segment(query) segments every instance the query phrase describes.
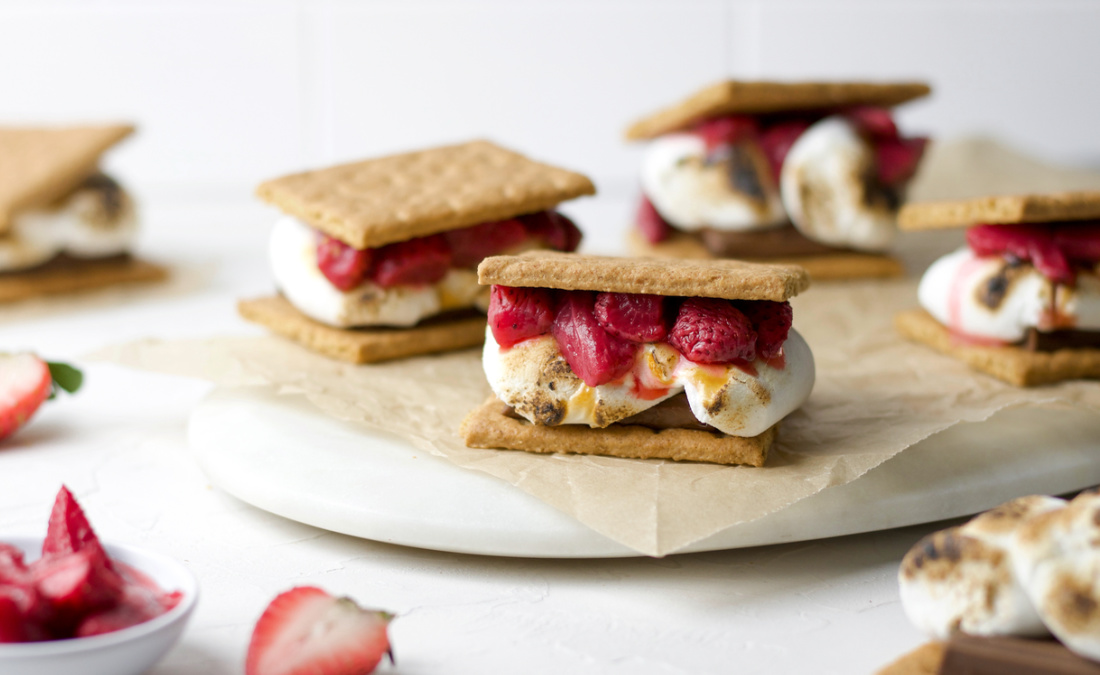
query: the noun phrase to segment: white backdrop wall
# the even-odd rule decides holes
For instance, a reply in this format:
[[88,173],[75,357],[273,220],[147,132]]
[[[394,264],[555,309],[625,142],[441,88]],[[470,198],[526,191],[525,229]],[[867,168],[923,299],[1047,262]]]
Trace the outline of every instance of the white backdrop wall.
[[140,190],[247,192],[260,180],[290,170],[478,136],[490,137],[546,160],[589,172],[605,196],[632,192],[638,150],[621,142],[621,130],[631,119],[722,76],[765,77],[926,78],[935,85],[935,98],[907,106],[901,116],[906,128],[943,137],[977,133],[992,134],[1041,157],[1067,163],[1100,164],[1100,94],[1095,69],[1100,60],[1100,3],[1088,0],[817,0],[808,2],[752,0],[405,0],[0,0],[0,122],[132,119],[141,125],[141,135],[112,157],[113,167]]

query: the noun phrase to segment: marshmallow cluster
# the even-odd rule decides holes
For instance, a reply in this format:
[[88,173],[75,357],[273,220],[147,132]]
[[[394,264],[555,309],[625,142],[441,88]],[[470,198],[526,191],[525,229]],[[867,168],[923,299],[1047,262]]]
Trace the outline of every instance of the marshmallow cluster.
[[958,632],[984,636],[1007,635],[1038,637],[1052,633],[1069,649],[1091,659],[1100,660],[1100,490],[1083,493],[1071,501],[1045,496],[1029,496],[1010,501],[960,526],[933,533],[916,544],[904,558],[899,573],[900,595],[906,614],[919,629],[943,640]]

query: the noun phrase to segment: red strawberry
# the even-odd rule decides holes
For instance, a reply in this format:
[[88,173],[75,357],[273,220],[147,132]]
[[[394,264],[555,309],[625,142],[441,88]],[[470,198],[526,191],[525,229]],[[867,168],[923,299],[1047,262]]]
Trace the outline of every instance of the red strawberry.
[[0,583],[17,578],[25,572],[24,555],[22,550],[12,545],[0,542]]
[[371,249],[363,250],[354,248],[337,239],[321,234],[317,249],[317,261],[318,267],[324,276],[337,288],[343,291],[349,291],[363,282],[370,267],[372,255]]
[[567,217],[557,211],[549,210],[524,215],[519,218],[530,236],[544,242],[546,246],[556,250],[570,252],[575,251],[579,245],[583,235],[574,223]]
[[27,422],[45,400],[50,396],[52,389],[52,378],[48,364],[35,356],[27,353],[10,355],[0,355],[0,439],[6,438]]
[[491,291],[488,313],[488,324],[497,343],[503,347],[510,347],[526,339],[548,333],[554,318],[554,297],[550,289],[512,287],[493,285]]
[[1092,223],[1084,223],[1082,224],[1066,224],[1057,228],[1054,235],[1055,243],[1060,250],[1071,260],[1094,264],[1100,261],[1100,224]]
[[399,285],[417,285],[434,283],[445,276],[450,266],[452,255],[446,240],[442,235],[432,235],[388,245],[375,250],[375,263],[370,275],[373,281],[383,288],[387,288]]
[[644,193],[641,197],[635,220],[639,231],[644,238],[651,243],[655,244],[665,240],[672,234],[673,228],[659,213]]
[[759,127],[757,119],[750,116],[742,116],[732,115],[704,120],[696,125],[694,132],[704,140],[708,152],[712,151],[722,145],[728,145],[747,138],[752,138],[758,133]]
[[617,293],[598,293],[594,309],[596,318],[600,325],[609,332],[621,338],[639,343],[662,341],[667,336],[668,328],[665,313],[665,297],[656,295]]
[[27,625],[22,611],[17,600],[9,595],[5,587],[0,586],[0,643],[13,643],[29,641],[27,633]]
[[589,386],[597,386],[611,381],[625,374],[632,368],[636,349],[634,344],[610,333],[600,326],[594,313],[594,294],[586,291],[573,291],[565,294],[552,325],[551,330],[564,357],[574,373]]
[[921,137],[913,138],[897,138],[879,139],[874,141],[874,149],[876,156],[876,169],[879,182],[885,186],[890,187],[902,185],[914,175],[928,143],[928,139]]
[[380,611],[362,609],[350,598],[335,598],[317,587],[296,587],[277,596],[266,609],[255,627],[248,650],[245,669],[246,675],[364,675],[373,671],[384,655],[391,654],[387,630],[393,615]]
[[452,265],[456,267],[474,267],[486,257],[514,248],[522,244],[528,237],[527,231],[518,219],[489,222],[442,233],[452,251]]
[[857,128],[861,132],[876,140],[881,139],[898,139],[898,130],[890,109],[872,106],[857,106],[846,109],[843,113]]
[[1058,283],[1072,284],[1075,278],[1074,271],[1066,256],[1056,243],[1053,229],[1045,225],[1011,224],[1013,225],[979,225],[968,229],[966,234],[968,245],[979,256],[1007,255],[1032,262],[1038,271],[1049,279]]
[[127,628],[152,619],[165,613],[177,605],[182,597],[179,592],[165,593],[158,589],[152,590],[140,585],[128,584],[123,588],[120,596],[115,604],[101,611],[88,614],[81,619],[75,631],[75,637],[83,637],[107,633]]
[[69,490],[63,484],[57,495],[50,516],[46,536],[43,542],[42,553],[43,557],[49,557],[70,554],[89,548],[105,554],[101,545],[83,511]]
[[86,547],[78,552],[38,559],[30,567],[38,594],[49,605],[50,611],[47,624],[55,635],[70,635],[85,615],[109,608],[117,603],[123,592],[126,583],[112,568],[104,550]]
[[761,149],[769,161],[775,180],[779,180],[783,163],[791,147],[810,125],[809,120],[789,120],[770,125],[761,131],[758,141]]
[[670,332],[668,342],[690,361],[706,364],[723,364],[738,360],[751,361],[755,360],[757,336],[748,318],[727,300],[708,298],[689,298],[682,304],[676,320]]
[[793,313],[789,302],[759,301],[747,301],[738,304],[738,308],[751,322],[757,334],[756,345],[757,354],[764,359],[771,359],[779,355],[786,340],[792,325]]

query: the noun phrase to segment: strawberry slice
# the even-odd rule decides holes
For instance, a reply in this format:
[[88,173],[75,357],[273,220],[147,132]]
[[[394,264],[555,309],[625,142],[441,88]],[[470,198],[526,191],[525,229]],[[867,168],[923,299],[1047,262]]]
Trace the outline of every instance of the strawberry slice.
[[452,252],[451,264],[457,267],[476,267],[484,258],[520,246],[528,237],[527,231],[518,219],[489,222],[442,233]]
[[897,139],[899,135],[898,129],[894,120],[890,109],[874,106],[857,106],[843,110],[843,115],[856,126],[859,131],[877,141],[881,139]]
[[24,615],[17,600],[9,595],[6,588],[0,586],[0,643],[15,643],[29,641],[27,627]]
[[554,318],[554,296],[550,289],[513,287],[494,285],[491,290],[488,314],[488,324],[496,341],[500,346],[508,348],[524,340],[548,333]]
[[647,197],[643,194],[640,199],[635,221],[641,235],[649,242],[655,244],[665,240],[672,234],[673,228],[659,213]]
[[1057,228],[1054,234],[1054,240],[1057,247],[1071,260],[1089,264],[1096,264],[1100,259],[1100,224],[1095,223],[1063,224]]
[[727,300],[708,298],[689,298],[682,304],[675,322],[669,334],[668,342],[690,361],[706,364],[724,364],[739,360],[751,362],[755,359],[757,335],[749,319]]
[[783,163],[791,147],[810,125],[809,120],[787,120],[770,125],[762,130],[758,140],[760,147],[770,164],[774,178],[778,182],[780,178]]
[[905,138],[894,138],[877,139],[873,142],[876,158],[876,167],[878,179],[881,184],[887,187],[899,186],[912,178],[927,147],[928,139],[923,137]]
[[451,263],[452,255],[446,239],[441,235],[432,235],[388,245],[375,250],[375,263],[370,275],[373,281],[383,288],[388,288],[399,285],[421,285],[437,282],[446,275]]
[[318,267],[324,276],[337,288],[346,292],[361,284],[366,277],[371,261],[371,249],[363,250],[354,248],[337,239],[328,236],[320,233],[320,239],[317,246],[317,261]]
[[594,311],[597,320],[602,327],[614,335],[632,342],[641,343],[662,341],[667,336],[668,330],[667,320],[665,316],[665,297],[656,295],[617,293],[604,292],[597,295]]
[[1075,273],[1066,255],[1056,242],[1054,229],[1046,225],[1017,224],[1003,225],[986,224],[972,227],[967,230],[966,236],[969,247],[979,256],[1007,255],[1032,263],[1040,273],[1056,283],[1072,284],[1075,279]]
[[49,616],[46,623],[54,635],[70,636],[84,616],[109,608],[117,603],[123,592],[126,583],[112,568],[105,552],[100,548],[86,547],[78,552],[41,558],[30,565],[37,592],[49,606]]
[[763,359],[772,359],[782,353],[782,347],[787,339],[793,320],[793,312],[789,302],[763,301],[749,301],[738,303],[738,308],[751,322],[757,334],[757,338],[755,343],[757,354]]
[[248,650],[245,669],[246,675],[364,675],[373,671],[383,656],[388,654],[393,660],[386,628],[394,616],[386,612],[362,609],[350,598],[335,598],[317,587],[296,587],[277,596],[266,609],[255,627]]
[[708,153],[723,145],[731,145],[741,140],[755,137],[759,130],[759,124],[755,117],[740,115],[731,115],[703,120],[695,126],[693,131],[703,139]]
[[0,355],[0,439],[6,438],[25,424],[51,394],[52,388],[52,378],[48,364],[34,355],[23,353],[11,355]]
[[578,248],[583,235],[571,219],[556,211],[549,210],[524,215],[519,217],[529,236],[544,242],[546,246],[559,251],[572,252]]
[[63,485],[56,496],[49,520],[46,537],[43,542],[42,553],[43,557],[48,557],[71,554],[89,548],[105,555],[101,544],[95,534],[85,514],[67,487]]
[[165,593],[157,589],[149,589],[142,585],[127,584],[123,588],[115,604],[101,611],[90,613],[81,619],[75,631],[76,637],[83,637],[107,633],[127,628],[160,616],[177,605],[183,596],[178,592]]
[[550,329],[564,357],[574,373],[589,386],[597,386],[614,380],[624,375],[632,368],[636,346],[629,341],[618,337],[604,329],[598,322],[594,313],[595,294],[587,291],[566,292]]

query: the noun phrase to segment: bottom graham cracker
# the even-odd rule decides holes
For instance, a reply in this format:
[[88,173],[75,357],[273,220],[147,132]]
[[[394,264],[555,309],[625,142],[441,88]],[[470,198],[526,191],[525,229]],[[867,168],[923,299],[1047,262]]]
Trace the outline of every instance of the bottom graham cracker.
[[337,328],[316,321],[303,314],[281,295],[239,301],[237,310],[241,316],[307,348],[333,358],[359,364],[460,349],[481,345],[485,339],[486,316],[472,311],[470,316],[440,317],[409,328]]
[[162,281],[168,274],[166,268],[125,255],[99,259],[60,258],[30,270],[0,274],[0,303],[15,302],[44,296],[82,292],[123,284]]
[[897,660],[878,671],[876,675],[937,675],[944,659],[945,648],[944,643],[938,642],[927,643],[904,655]]
[[[904,276],[905,270],[900,260],[891,256],[843,251],[834,254],[794,256],[783,258],[737,258],[749,262],[779,264],[795,264],[803,267],[814,281],[824,281],[865,278],[894,278]],[[655,244],[646,241],[638,232],[631,230],[628,234],[628,249],[631,254],[640,256],[697,259],[712,259],[716,258],[696,238],[686,234],[675,234],[665,241]]]
[[903,311],[895,316],[895,327],[901,335],[911,340],[922,343],[942,353],[958,359],[976,369],[1016,386],[1027,387],[1085,378],[1100,378],[1100,348],[1067,348],[1049,352],[1033,351],[1014,346],[985,346],[959,343],[945,327],[923,309]]
[[777,435],[777,424],[756,437],[746,438],[693,429],[654,429],[640,425],[616,424],[600,429],[581,425],[541,426],[508,415],[509,407],[494,396],[467,415],[460,430],[468,447],[518,450],[541,453],[559,453],[591,454],[640,459],[661,459],[704,462],[733,465],[763,466]]

